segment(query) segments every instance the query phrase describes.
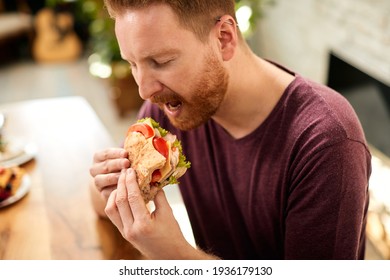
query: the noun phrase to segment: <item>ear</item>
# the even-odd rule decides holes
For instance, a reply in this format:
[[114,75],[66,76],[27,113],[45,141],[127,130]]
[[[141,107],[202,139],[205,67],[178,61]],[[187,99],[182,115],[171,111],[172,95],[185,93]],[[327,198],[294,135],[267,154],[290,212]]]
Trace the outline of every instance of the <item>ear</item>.
[[226,15],[218,19],[215,27],[220,45],[220,50],[223,60],[227,61],[231,59],[234,55],[236,48],[238,44],[238,37],[237,32],[239,32],[238,27],[235,21],[231,16]]

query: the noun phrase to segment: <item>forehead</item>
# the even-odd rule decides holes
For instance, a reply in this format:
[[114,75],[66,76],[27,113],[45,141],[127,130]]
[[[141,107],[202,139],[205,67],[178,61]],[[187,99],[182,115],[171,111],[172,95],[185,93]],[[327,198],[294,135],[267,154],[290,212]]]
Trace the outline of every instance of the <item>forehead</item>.
[[137,57],[142,57],[149,56],[164,50],[168,51],[176,49],[179,50],[184,47],[183,43],[189,43],[196,39],[195,35],[190,31],[180,26],[178,19],[169,6],[163,5],[154,5],[147,8],[127,10],[115,18],[115,31],[121,51],[123,59],[131,60]]

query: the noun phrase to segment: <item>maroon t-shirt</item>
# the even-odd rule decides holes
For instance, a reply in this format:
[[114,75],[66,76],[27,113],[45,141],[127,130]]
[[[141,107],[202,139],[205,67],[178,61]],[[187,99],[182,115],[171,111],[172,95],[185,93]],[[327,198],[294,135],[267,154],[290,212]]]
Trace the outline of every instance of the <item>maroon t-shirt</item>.
[[234,139],[220,126],[212,120],[192,131],[184,132],[175,129],[157,107],[147,102],[140,111],[140,117],[150,116],[172,132],[182,141],[184,152],[193,165],[180,180],[180,187],[198,246],[204,250],[225,259],[364,259],[365,229],[368,204],[368,181],[371,171],[371,158],[360,123],[351,106],[340,94],[295,74],[296,79],[291,83],[269,116],[255,131],[241,139]]

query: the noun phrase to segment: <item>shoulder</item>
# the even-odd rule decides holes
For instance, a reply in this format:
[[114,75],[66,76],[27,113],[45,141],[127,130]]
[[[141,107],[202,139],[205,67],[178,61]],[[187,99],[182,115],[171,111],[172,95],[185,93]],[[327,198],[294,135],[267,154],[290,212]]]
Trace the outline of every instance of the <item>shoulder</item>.
[[348,101],[339,93],[328,87],[306,79],[297,75],[296,79],[287,90],[281,105],[280,120],[284,142],[288,146],[290,158],[292,165],[296,167],[298,171],[307,166],[311,168],[321,162],[326,165],[338,166],[340,168],[339,164],[347,163],[362,164],[369,167],[370,154],[363,130],[359,120],[354,110]]
[[328,87],[301,77],[297,75],[297,78],[288,90],[286,101],[286,108],[293,117],[295,122],[294,124],[298,129],[299,136],[310,135],[311,138],[314,135],[321,136],[337,142],[348,139],[366,144],[365,136],[360,122],[353,108],[346,98],[339,93]]

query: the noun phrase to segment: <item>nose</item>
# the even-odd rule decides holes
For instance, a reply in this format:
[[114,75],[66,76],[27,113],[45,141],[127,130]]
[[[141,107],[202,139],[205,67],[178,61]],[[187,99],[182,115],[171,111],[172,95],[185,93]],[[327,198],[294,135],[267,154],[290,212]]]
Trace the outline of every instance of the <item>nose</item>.
[[139,94],[140,95],[142,99],[147,100],[149,99],[155,94],[162,90],[162,85],[158,80],[155,74],[151,71],[146,70],[137,68],[138,69],[132,72],[135,80],[138,86]]

